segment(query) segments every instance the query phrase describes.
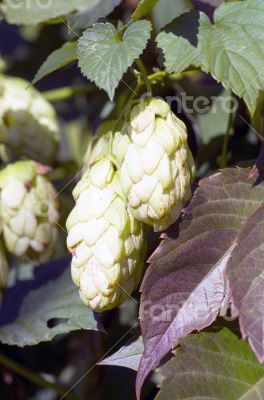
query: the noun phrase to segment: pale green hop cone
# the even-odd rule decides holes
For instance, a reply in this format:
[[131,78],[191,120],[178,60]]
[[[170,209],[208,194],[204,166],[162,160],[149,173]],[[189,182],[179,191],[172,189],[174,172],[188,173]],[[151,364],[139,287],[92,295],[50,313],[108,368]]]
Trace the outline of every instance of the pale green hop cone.
[[159,99],[143,100],[133,108],[130,117],[130,122],[127,128],[127,134],[131,141],[127,149],[121,168],[121,182],[131,210],[135,218],[153,227],[155,231],[161,231],[167,228],[176,221],[180,214],[182,209],[191,196],[191,184],[194,178],[195,170],[193,158],[187,144],[187,134],[185,124],[172,113],[169,106],[165,101]]
[[55,189],[43,174],[46,172],[47,167],[32,161],[20,161],[9,165],[0,172],[0,212],[2,217],[3,231],[3,236],[7,250],[19,258],[32,260],[41,263],[46,261],[53,255],[58,233],[58,223],[59,219],[58,202]]
[[51,164],[56,156],[59,142],[59,128],[55,109],[44,98],[38,91],[31,87],[30,83],[22,79],[0,75],[0,141],[6,143],[18,155],[27,156],[27,157],[46,164]]
[[123,160],[128,146],[130,141],[127,135],[123,135],[121,132],[117,132],[113,133],[112,128],[115,122],[111,121],[107,121],[99,126],[95,134],[91,139],[88,144],[86,152],[84,156],[83,164],[85,168],[89,168],[96,160],[104,155],[109,152],[113,152],[115,156],[117,163],[121,164]]
[[123,198],[118,175],[114,164],[106,157],[94,163],[91,168],[85,174],[74,190],[74,196],[76,204],[67,221],[68,236],[67,245],[72,254],[72,277],[75,284],[79,287],[81,300],[89,307],[95,311],[99,312],[116,307],[124,302],[138,285],[141,276],[144,263],[145,249],[145,238],[143,225],[134,218],[127,208],[127,204]]

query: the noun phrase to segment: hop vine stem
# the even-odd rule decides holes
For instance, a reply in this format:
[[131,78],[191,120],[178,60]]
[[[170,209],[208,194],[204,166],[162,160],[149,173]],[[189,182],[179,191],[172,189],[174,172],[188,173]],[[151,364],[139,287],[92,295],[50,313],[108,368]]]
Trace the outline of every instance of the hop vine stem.
[[[43,91],[42,94],[47,101],[53,102],[67,100],[76,95],[83,94],[88,94],[92,93],[97,90],[95,87],[88,85],[82,85],[74,87],[68,86],[60,88],[48,90],[49,91]],[[158,82],[164,79],[167,75],[165,71],[158,71],[149,75],[146,75],[145,79],[147,78],[149,84]],[[137,93],[136,89],[139,90],[143,86],[145,81],[140,79],[139,87],[134,88],[136,93]],[[136,95],[133,93],[133,98]]]
[[[227,167],[228,159],[228,150],[230,135],[233,124],[234,116],[234,112],[232,112],[231,110],[229,111],[228,124],[227,128],[223,141],[222,152],[219,163],[220,168],[224,168]],[[232,91],[229,91],[230,101],[230,107],[231,109],[232,101]]]
[[143,63],[141,59],[140,58],[135,61],[137,62],[135,62],[139,70],[143,80],[146,86],[147,91],[151,96],[152,92],[151,81],[149,79],[147,72]]
[[74,87],[68,86],[60,88],[42,92],[42,94],[47,101],[53,102],[65,100],[69,99],[74,96],[80,94],[87,94],[91,93],[95,90],[97,90],[93,87],[88,85],[81,85],[83,86],[78,86]]
[[[8,369],[37,385],[42,387],[51,389],[60,396],[66,396],[67,390],[58,384],[50,382],[46,380],[41,376],[37,373],[23,366],[12,360],[2,353],[0,353],[0,363]],[[72,394],[67,394],[66,398],[69,400],[80,400],[76,395],[71,393]]]
[[[119,128],[122,121],[124,117],[124,115],[131,103],[135,98],[138,93],[145,83],[145,81],[141,79],[143,77],[139,74],[136,85],[133,91],[128,97],[125,102],[125,105],[121,112],[120,112],[116,122],[113,129],[114,132]],[[155,84],[164,79],[167,75],[168,74],[164,71],[157,71],[149,75],[147,75],[147,79],[151,86],[151,83]]]

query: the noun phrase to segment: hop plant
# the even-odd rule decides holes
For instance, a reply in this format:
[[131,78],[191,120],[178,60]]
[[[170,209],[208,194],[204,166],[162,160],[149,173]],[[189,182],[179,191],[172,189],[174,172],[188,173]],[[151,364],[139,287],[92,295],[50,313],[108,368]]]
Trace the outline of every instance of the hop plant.
[[167,103],[159,99],[151,99],[139,103],[132,109],[130,123],[127,128],[127,133],[131,141],[127,149],[121,168],[121,182],[131,210],[135,218],[153,227],[155,231],[161,231],[167,228],[178,218],[183,207],[191,196],[191,184],[193,180],[195,171],[193,159],[187,143],[187,134],[185,124],[173,114]]
[[140,279],[144,262],[145,248],[144,227],[131,214],[123,197],[115,165],[109,158],[105,157],[94,163],[91,168],[85,173],[73,192],[76,204],[67,221],[68,237],[67,241],[68,247],[73,256],[72,263],[72,279],[80,289],[80,296],[84,304],[94,310],[99,312],[116,307],[125,301],[136,287]]
[[17,154],[26,156],[40,162],[51,164],[56,156],[59,140],[59,129],[56,114],[54,109],[43,97],[38,91],[31,87],[29,89],[30,83],[19,78],[13,78],[1,75],[0,78],[0,141],[6,143]]
[[58,222],[59,218],[58,205],[55,189],[43,174],[47,172],[47,168],[33,161],[20,161],[13,164],[10,164],[0,172],[0,210],[2,218],[4,240],[8,251],[18,257],[24,259],[28,259],[40,262],[48,260],[53,253],[58,232]]

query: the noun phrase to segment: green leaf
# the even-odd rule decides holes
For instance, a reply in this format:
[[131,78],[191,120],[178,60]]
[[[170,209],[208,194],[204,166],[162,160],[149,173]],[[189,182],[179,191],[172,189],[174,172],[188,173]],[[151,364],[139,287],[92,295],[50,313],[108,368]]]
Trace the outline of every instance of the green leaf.
[[264,24],[264,3],[257,0],[246,0],[241,2],[223,3],[216,11],[214,15],[214,25],[211,24],[208,18],[205,14],[201,13],[200,27],[199,32],[199,47],[202,63],[202,69],[206,72],[210,73],[228,89],[232,89],[238,96],[244,99],[251,113],[253,114],[257,104],[259,93],[264,87],[264,75],[263,71],[264,59],[264,32],[262,28]]
[[67,42],[60,48],[51,53],[46,60],[41,66],[36,75],[32,83],[34,84],[46,76],[55,71],[59,69],[73,61],[77,59],[77,42]]
[[[0,341],[5,344],[21,346],[30,345],[35,345],[41,342],[50,340],[57,335],[80,329],[97,330],[101,329],[100,324],[96,320],[93,312],[83,305],[80,300],[78,290],[72,282],[70,275],[70,268],[67,268],[59,277],[47,282],[36,288],[27,292],[21,300],[21,295],[23,287],[28,288],[28,282],[20,282],[15,286],[6,291],[4,295],[4,303],[1,312]],[[47,275],[54,269],[54,265],[46,266],[37,267],[37,269],[44,268]],[[42,283],[40,278],[35,278],[31,284],[32,286]],[[8,319],[4,325],[2,321]]]
[[166,364],[161,368],[161,372],[165,379],[162,383],[160,391],[156,398],[158,400],[189,400],[194,399],[231,400],[256,400],[262,398],[264,383],[264,367],[258,363],[254,354],[247,343],[241,340],[227,329],[224,329],[217,333],[204,333],[191,335],[180,341],[181,347],[175,352],[175,356]]
[[81,10],[85,8],[90,9],[94,8],[94,6],[98,4],[100,0],[78,0],[76,3],[76,0],[52,0],[42,1],[30,0],[32,1],[24,0],[3,0],[3,4],[1,8],[5,15],[9,23],[20,24],[25,24],[32,25],[40,23],[59,16],[66,15],[74,11]]
[[150,37],[151,26],[150,22],[144,20],[132,23],[124,32],[122,38],[113,25],[109,23],[98,23],[84,32],[78,43],[78,51],[79,65],[83,74],[100,88],[105,90],[108,94],[111,101],[114,96],[115,90],[129,66],[133,63],[134,59],[140,56],[144,49]]
[[113,11],[115,7],[121,3],[121,0],[99,0],[98,4],[97,4],[91,9],[84,10],[72,15],[68,18],[71,28],[75,30],[82,30],[86,29],[96,22],[101,18],[105,17]]
[[181,15],[190,11],[193,7],[193,6],[190,0],[177,0],[177,2],[174,0],[159,0],[153,10],[153,20],[154,26],[157,31],[160,31],[164,26],[168,24],[173,20]]
[[152,10],[159,0],[141,0],[137,6],[136,10],[134,12],[131,17],[135,20],[138,20],[148,15]]
[[157,41],[158,47],[162,49],[165,60],[164,64],[168,73],[180,74],[180,73],[191,65],[199,66],[199,52],[195,45],[197,44],[197,39],[199,18],[199,14],[196,10],[183,15],[176,19],[172,24],[168,25],[166,31],[161,32],[157,37]]
[[[260,93],[264,88],[264,75],[263,71],[264,59],[264,35],[262,27],[264,23],[264,3],[257,0],[246,0],[239,2],[223,3],[216,11],[214,15],[214,26],[204,13],[200,13],[199,22],[191,23],[191,15],[194,16],[197,11],[182,15],[174,21],[173,25],[166,28],[166,32],[162,32],[157,38],[158,45],[163,51],[165,59],[165,65],[168,72],[177,74],[191,65],[201,66],[204,71],[211,74],[214,78],[223,84],[226,89],[232,89],[234,93],[245,100],[251,114],[255,111]],[[189,36],[188,29],[195,32],[199,24],[198,44]]]

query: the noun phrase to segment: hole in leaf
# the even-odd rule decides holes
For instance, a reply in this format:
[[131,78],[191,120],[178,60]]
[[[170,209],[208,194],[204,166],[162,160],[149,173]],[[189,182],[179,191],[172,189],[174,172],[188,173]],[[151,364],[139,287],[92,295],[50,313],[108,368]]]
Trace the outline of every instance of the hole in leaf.
[[48,320],[47,323],[48,328],[52,329],[53,328],[61,324],[63,324],[67,323],[68,319],[69,318],[52,318]]

